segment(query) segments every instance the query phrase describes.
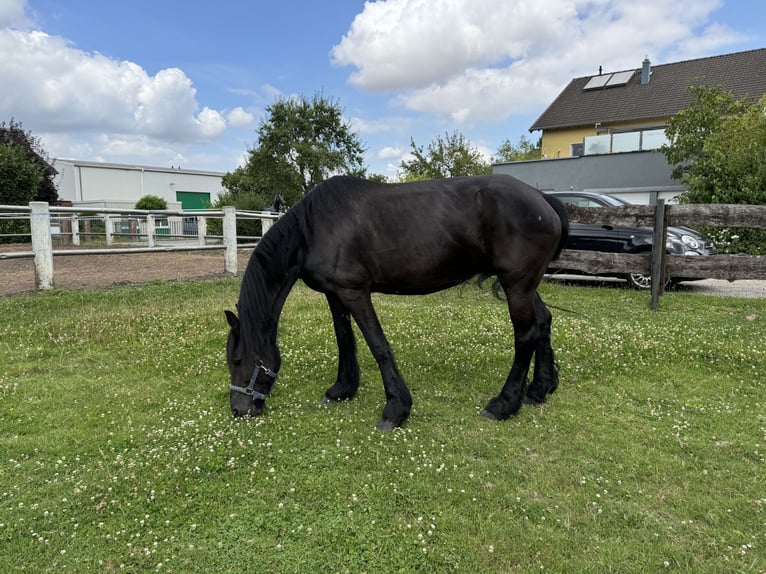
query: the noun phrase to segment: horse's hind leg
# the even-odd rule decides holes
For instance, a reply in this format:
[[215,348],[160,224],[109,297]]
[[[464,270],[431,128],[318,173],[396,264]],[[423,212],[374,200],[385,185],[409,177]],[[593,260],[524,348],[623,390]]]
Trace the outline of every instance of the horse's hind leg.
[[525,402],[542,403],[546,401],[546,395],[554,392],[558,385],[558,374],[551,342],[551,325],[552,317],[538,293],[535,293],[535,308],[539,335],[535,351],[535,360],[533,380],[526,390]]
[[521,406],[527,377],[532,357],[537,347],[539,338],[538,325],[536,318],[535,291],[524,291],[517,288],[508,287],[503,283],[514,331],[514,357],[512,367],[504,385],[499,395],[492,399],[481,413],[485,417],[498,420],[504,420],[515,414]]
[[410,414],[412,402],[411,394],[398,370],[391,348],[387,341],[372,304],[369,292],[348,290],[338,295],[345,306],[350,311],[361,331],[380,370],[383,382],[386,398],[386,404],[383,410],[382,417],[376,427],[381,430],[388,430],[401,426],[406,420]]
[[326,391],[323,402],[337,401],[351,399],[357,392],[360,381],[359,369],[356,352],[356,343],[350,320],[349,312],[336,295],[327,293],[326,297],[332,314],[333,322],[339,354],[338,359],[338,370],[336,382]]

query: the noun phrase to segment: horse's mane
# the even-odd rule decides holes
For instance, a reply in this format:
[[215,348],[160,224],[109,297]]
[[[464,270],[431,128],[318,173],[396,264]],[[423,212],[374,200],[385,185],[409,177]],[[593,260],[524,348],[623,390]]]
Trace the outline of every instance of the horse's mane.
[[[273,308],[274,293],[286,284],[295,274],[291,273],[297,265],[297,260],[304,237],[301,228],[299,215],[302,210],[300,202],[279,218],[259,241],[251,256],[242,280],[238,308],[243,323],[250,326],[257,326],[275,340],[279,312]],[[243,331],[243,338],[248,339],[250,328]]]
[[348,176],[335,176],[319,184],[278,219],[260,240],[251,257],[244,275],[240,294],[239,311],[248,325],[261,324],[275,333],[278,318],[271,307],[273,290],[288,281],[294,280],[304,246],[312,234],[312,223],[315,213],[324,213],[326,218],[332,214],[342,213],[344,209],[356,196],[382,184]]

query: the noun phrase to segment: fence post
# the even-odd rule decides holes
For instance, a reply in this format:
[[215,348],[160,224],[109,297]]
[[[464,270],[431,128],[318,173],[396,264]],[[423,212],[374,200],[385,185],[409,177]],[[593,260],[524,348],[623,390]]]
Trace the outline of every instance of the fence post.
[[260,219],[262,228],[262,232],[261,235],[265,235],[268,230],[269,230],[273,223],[273,219],[264,218]]
[[238,274],[237,247],[236,216],[236,208],[231,206],[226,206],[222,208],[223,214],[223,235],[225,266],[225,272],[234,274]]
[[659,298],[664,293],[665,275],[665,270],[667,234],[667,220],[664,199],[658,199],[656,204],[653,234],[653,241],[651,257],[651,306],[652,310],[657,310],[659,306]]
[[198,216],[197,219],[198,239],[198,243],[201,247],[206,245],[207,225],[207,218],[203,216]]
[[53,262],[52,243],[50,227],[50,214],[48,202],[30,202],[31,213],[30,222],[32,248],[34,255],[35,277],[37,289],[51,289],[53,285]]
[[79,222],[79,218],[77,214],[73,214],[71,217],[71,222],[72,244],[78,246],[80,245]]
[[113,242],[112,219],[109,214],[104,215],[105,234],[106,246],[112,246]]
[[147,214],[146,219],[146,231],[147,235],[148,247],[151,248],[155,247],[155,219],[153,214]]

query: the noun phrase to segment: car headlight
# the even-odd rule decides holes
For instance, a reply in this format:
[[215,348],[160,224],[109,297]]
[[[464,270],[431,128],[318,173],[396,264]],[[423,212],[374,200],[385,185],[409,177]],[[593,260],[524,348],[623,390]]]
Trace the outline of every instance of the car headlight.
[[687,246],[692,249],[698,249],[700,246],[698,240],[692,236],[685,234],[681,235],[681,241]]

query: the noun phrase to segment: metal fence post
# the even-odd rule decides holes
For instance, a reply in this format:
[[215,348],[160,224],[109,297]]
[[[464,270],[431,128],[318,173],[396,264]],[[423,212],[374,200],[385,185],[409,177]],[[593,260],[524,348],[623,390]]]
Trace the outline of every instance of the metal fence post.
[[226,206],[222,208],[223,214],[223,235],[225,266],[225,272],[234,274],[238,274],[237,247],[236,216],[236,208],[232,206]]
[[53,262],[52,241],[50,227],[50,210],[47,202],[30,202],[31,213],[30,218],[30,223],[32,246],[34,257],[36,288],[41,289],[50,289],[54,286],[53,275]]

